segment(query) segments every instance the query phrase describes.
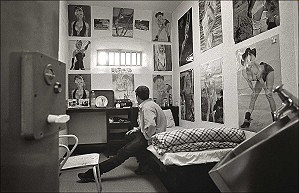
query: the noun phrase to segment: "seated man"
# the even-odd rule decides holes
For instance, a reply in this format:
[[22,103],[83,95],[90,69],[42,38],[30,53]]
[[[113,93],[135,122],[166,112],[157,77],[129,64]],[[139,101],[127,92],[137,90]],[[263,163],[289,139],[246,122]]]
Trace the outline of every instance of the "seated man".
[[[149,88],[145,86],[139,86],[135,91],[136,97],[139,107],[139,112],[138,119],[139,127],[136,127],[126,133],[128,139],[128,143],[118,151],[116,155],[99,164],[101,175],[115,168],[120,165],[126,160],[130,157],[136,156],[137,160],[139,163],[139,168],[134,172],[137,174],[144,174],[147,166],[146,163],[146,158],[144,154],[148,145],[148,141],[154,134],[162,132],[166,130],[166,117],[162,109],[153,100],[149,98]],[[94,181],[93,173],[92,169],[91,169],[84,173],[79,173],[78,176],[82,182],[89,182]]]

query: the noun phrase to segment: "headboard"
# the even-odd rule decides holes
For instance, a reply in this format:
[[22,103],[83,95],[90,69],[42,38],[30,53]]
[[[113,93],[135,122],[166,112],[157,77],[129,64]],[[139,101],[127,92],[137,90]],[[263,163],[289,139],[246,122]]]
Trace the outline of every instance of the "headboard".
[[[175,126],[179,126],[179,107],[177,106],[170,106],[168,107],[162,107],[163,110],[170,109],[172,113],[174,119],[175,125]],[[138,108],[136,107],[132,107],[131,116],[131,121],[132,127],[137,127],[138,125],[137,119],[138,117]]]

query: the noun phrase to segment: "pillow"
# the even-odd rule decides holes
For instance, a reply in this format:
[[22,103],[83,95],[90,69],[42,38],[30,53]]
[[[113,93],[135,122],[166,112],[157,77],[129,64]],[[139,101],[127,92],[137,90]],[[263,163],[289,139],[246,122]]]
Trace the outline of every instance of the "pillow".
[[174,118],[173,117],[172,113],[170,109],[166,109],[168,110],[163,110],[164,113],[166,117],[167,122],[167,126],[165,127],[170,128],[171,128],[175,126]]

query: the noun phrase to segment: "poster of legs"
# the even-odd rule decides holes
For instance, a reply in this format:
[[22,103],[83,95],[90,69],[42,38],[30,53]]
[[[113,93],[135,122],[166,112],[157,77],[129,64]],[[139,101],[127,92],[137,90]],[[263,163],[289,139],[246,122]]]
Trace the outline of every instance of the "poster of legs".
[[135,99],[134,84],[134,74],[130,73],[113,73],[112,76],[112,82],[113,86],[114,94],[115,99],[129,99],[132,101],[136,100]]
[[245,1],[233,0],[233,17],[234,33],[234,37],[235,43],[238,43],[249,38],[276,27],[280,25],[279,2],[278,0],[249,0]]
[[126,8],[113,8],[113,17],[112,32],[112,36],[117,37],[133,37],[133,25],[134,17],[133,19],[134,13],[134,9]]
[[171,42],[171,25],[172,17],[171,13],[167,13],[158,11],[159,12],[153,12],[152,19],[152,39],[153,41],[162,42]]
[[181,72],[180,73],[180,95],[181,115],[181,119],[194,122],[195,121],[194,108],[194,70],[192,69],[191,69]]
[[221,5],[220,0],[206,0],[204,1],[199,1],[199,9],[200,31],[200,43],[201,51],[204,52],[222,43],[223,41],[222,23],[221,10]]
[[70,40],[69,43],[69,70],[90,70],[90,46],[91,42],[88,40],[83,40],[79,39],[81,40]]
[[223,105],[223,86],[222,63],[222,58],[203,64],[200,65],[201,77],[200,79],[201,83],[201,105],[202,121],[206,121],[220,123],[224,124]]
[[171,49],[171,45],[155,44],[153,45],[154,57],[154,71],[172,71],[172,64]]
[[162,106],[166,105],[164,104],[165,100],[168,102],[171,100],[172,100],[172,75],[153,75],[153,99],[158,105]]
[[281,68],[279,35],[277,35],[237,50],[236,54],[238,67],[238,95],[239,123],[241,128],[254,131],[259,131],[269,124],[273,122],[273,113],[281,103],[281,101],[276,93],[273,93],[273,88],[281,84]]
[[193,41],[192,22],[192,8],[190,8],[178,21],[178,25],[179,43],[179,66],[182,66],[193,61]]

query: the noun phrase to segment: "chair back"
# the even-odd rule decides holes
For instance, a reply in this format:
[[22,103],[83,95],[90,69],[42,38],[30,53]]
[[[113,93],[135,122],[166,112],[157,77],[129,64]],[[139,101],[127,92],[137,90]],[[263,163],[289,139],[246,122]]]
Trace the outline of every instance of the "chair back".
[[78,140],[77,136],[76,136],[72,134],[68,134],[66,135],[59,135],[59,138],[73,138],[75,141],[75,143],[71,150],[69,149],[67,145],[63,144],[59,144],[59,147],[65,149],[66,153],[66,155],[60,160],[59,167],[59,172],[64,165],[70,156],[71,156],[78,144]]

